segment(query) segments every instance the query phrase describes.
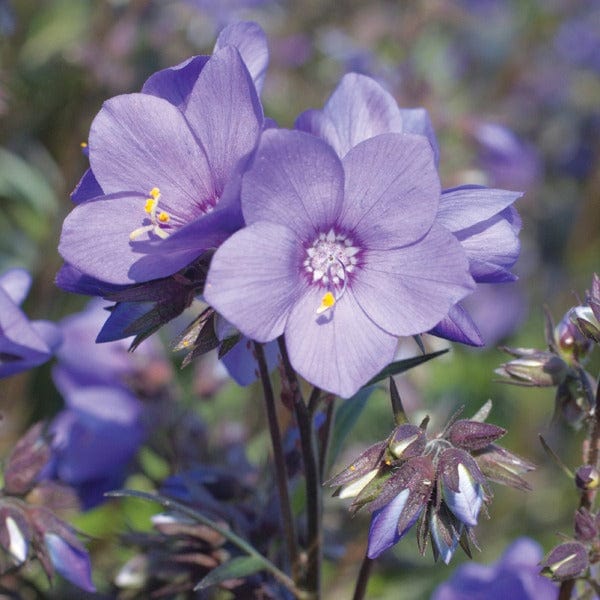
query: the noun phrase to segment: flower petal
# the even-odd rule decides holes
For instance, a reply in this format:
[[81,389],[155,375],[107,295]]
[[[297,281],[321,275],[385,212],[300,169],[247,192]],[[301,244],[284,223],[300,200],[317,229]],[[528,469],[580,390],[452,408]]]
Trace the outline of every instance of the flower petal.
[[291,229],[304,241],[311,242],[313,236],[329,229],[338,215],[341,208],[344,176],[339,159],[328,145],[319,139],[301,132],[284,130],[268,130],[263,135],[252,166],[245,176],[242,185],[242,208],[247,224],[262,220],[284,224]]
[[256,90],[260,94],[263,86],[269,59],[269,55],[267,41],[265,33],[261,27],[257,23],[251,22],[239,22],[226,26],[219,35],[215,45],[214,52],[218,52],[222,48],[229,45],[237,48],[255,84]]
[[442,319],[435,327],[428,332],[429,334],[449,340],[474,346],[481,346],[485,345],[485,341],[476,325],[468,313],[460,303],[456,303],[450,310],[447,316]]
[[84,201],[103,195],[104,193],[97,181],[94,174],[90,168],[88,168],[74,189],[70,196],[73,203],[78,204]]
[[398,530],[398,521],[408,499],[410,493],[410,489],[405,489],[398,494],[389,504],[373,513],[369,532],[367,556],[371,559],[375,559],[384,551],[398,542],[401,536]]
[[27,295],[31,285],[32,279],[30,274],[25,269],[19,268],[12,268],[0,275],[0,288],[5,292],[15,305],[21,305]]
[[427,137],[434,153],[434,160],[437,168],[439,162],[439,148],[432,123],[426,109],[422,108],[413,108],[411,109],[400,109],[400,114],[402,119],[403,133],[415,134]]
[[95,592],[95,588],[92,582],[91,575],[91,567],[88,553],[71,545],[62,538],[53,533],[44,533],[44,541],[47,548],[53,565],[57,572],[70,582],[84,590],[91,593]]
[[429,230],[437,214],[440,189],[440,183],[429,144],[423,136],[396,134],[384,134],[365,141],[352,149],[343,160],[345,175],[345,201],[340,223],[344,228],[355,233],[366,247],[376,249],[399,247],[413,242],[421,237]]
[[371,319],[386,331],[395,335],[413,335],[427,331],[437,324],[446,316],[453,305],[473,290],[474,284],[468,272],[468,261],[460,245],[453,236],[442,227],[434,225],[425,237],[412,245],[391,250],[367,250],[364,255],[364,265],[356,271],[356,276],[351,282],[352,290],[359,304]]
[[262,126],[263,118],[262,109],[251,77],[237,50],[230,45],[215,53],[205,65],[190,95],[184,114],[194,132],[201,142],[206,152],[218,195],[222,192],[229,177],[237,162],[253,150],[257,142]]
[[345,75],[318,117],[314,112],[300,116],[296,122],[296,127],[323,138],[333,147],[340,157],[345,156],[354,146],[367,139],[382,133],[394,132],[401,133],[403,129],[400,111],[393,97],[372,78],[355,73]]
[[292,311],[285,329],[285,338],[291,363],[298,373],[314,385],[345,398],[350,397],[363,385],[393,360],[397,345],[397,339],[374,324],[361,309],[349,289],[330,311],[317,316],[316,311],[322,300],[324,289],[313,287],[307,289]]
[[92,123],[89,140],[90,164],[98,183],[106,194],[118,192],[133,192],[147,194],[156,186],[161,192],[161,207],[186,221],[189,215],[198,216],[201,203],[215,198],[215,189],[206,156],[191,132],[181,112],[166,100],[146,94],[129,94],[115,97],[105,103]]
[[263,343],[270,341],[282,334],[289,312],[297,299],[302,283],[299,273],[302,245],[290,229],[275,223],[259,222],[242,229],[229,238],[217,251],[212,259],[204,291],[205,300],[248,337]]

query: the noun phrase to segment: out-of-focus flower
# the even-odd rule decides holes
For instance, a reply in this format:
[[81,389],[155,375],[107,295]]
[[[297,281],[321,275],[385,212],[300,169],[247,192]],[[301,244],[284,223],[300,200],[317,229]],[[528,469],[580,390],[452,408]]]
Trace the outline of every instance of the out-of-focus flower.
[[77,205],[65,220],[59,248],[66,261],[85,274],[111,284],[130,284],[165,277],[175,273],[221,242],[242,225],[239,203],[240,176],[245,161],[254,148],[263,125],[262,110],[252,76],[262,80],[267,53],[264,33],[257,25],[241,23],[222,32],[212,57],[195,57],[173,68],[158,72],[147,81],[141,93],[118,96],[106,102],[92,124],[89,140],[90,169],[72,196]]
[[567,317],[576,325],[582,334],[588,339],[596,343],[600,343],[600,277],[594,273],[592,283],[592,290],[586,293],[586,305],[574,307],[567,313]]
[[0,276],[0,378],[9,376],[26,370],[46,362],[60,343],[61,337],[58,328],[53,324],[47,321],[29,321],[25,315],[19,307],[24,300],[31,285],[31,277],[24,269],[10,269]]
[[337,494],[341,497],[355,497],[350,510],[357,511],[364,508],[373,513],[369,535],[368,556],[374,558],[396,543],[418,522],[417,538],[420,551],[424,554],[427,536],[431,538],[434,555],[448,564],[459,543],[468,548],[468,539],[473,540],[472,528],[476,525],[480,510],[492,496],[486,488],[489,480],[527,490],[529,485],[517,474],[533,469],[532,465],[493,443],[505,433],[505,429],[477,420],[458,420],[451,423],[438,436],[427,436],[424,428],[409,424],[399,425],[387,439],[369,448],[348,467],[329,481],[329,485],[338,487]]
[[268,343],[283,333],[293,368],[309,381],[325,390],[348,397],[394,359],[398,336],[422,333],[437,323],[453,305],[473,289],[466,256],[456,239],[436,221],[439,198],[439,181],[428,141],[422,136],[387,134],[372,138],[352,148],[342,161],[324,141],[299,131],[269,130],[264,132],[251,169],[245,174],[242,190],[242,208],[247,227],[236,233],[217,250],[211,262],[204,294],[207,302],[249,338]]
[[484,565],[470,562],[460,566],[448,581],[442,584],[434,591],[431,600],[503,600],[510,598],[521,600],[555,599],[558,594],[557,586],[539,574],[539,562],[542,557],[542,551],[538,544],[527,538],[519,538],[510,545],[498,561],[490,565]]
[[516,358],[500,366],[495,372],[509,379],[511,383],[524,386],[543,387],[556,387],[565,381],[569,372],[569,368],[567,364],[562,358],[551,352],[539,351],[523,348],[504,348]]
[[542,572],[548,574],[556,581],[562,581],[570,579],[574,579],[583,575],[587,570],[589,566],[589,560],[587,550],[583,544],[579,542],[566,542],[554,548],[546,557],[541,564],[543,568]]
[[[442,191],[437,220],[459,240],[469,259],[471,274],[476,283],[499,283],[516,279],[509,270],[517,260],[520,248],[518,236],[521,224],[518,214],[512,205],[522,193],[470,185]],[[428,113],[422,108],[400,109],[392,96],[373,80],[354,73],[345,76],[322,110],[308,110],[296,119],[296,127],[326,140],[341,157],[360,142],[387,132],[400,132],[416,134],[427,138],[434,152],[436,164],[439,158],[438,143]],[[473,345],[483,345],[483,340],[476,325],[461,304],[457,303],[430,333],[452,340]]]
[[91,578],[91,569],[88,553],[70,526],[56,515],[56,511],[77,508],[77,501],[72,488],[56,483],[38,480],[52,452],[47,437],[42,433],[43,424],[36,424],[19,441],[6,461],[4,473],[4,486],[0,495],[0,546],[7,554],[8,560],[0,562],[2,571],[24,565],[29,558],[37,557],[49,580],[57,573],[85,591],[91,592],[95,591]]

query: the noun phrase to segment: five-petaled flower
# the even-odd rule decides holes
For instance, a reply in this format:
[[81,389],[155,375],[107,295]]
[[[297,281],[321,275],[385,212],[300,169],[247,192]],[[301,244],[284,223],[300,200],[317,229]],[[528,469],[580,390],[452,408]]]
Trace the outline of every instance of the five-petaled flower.
[[405,134],[384,134],[364,141],[350,150],[341,160],[326,142],[299,131],[269,130],[264,133],[253,162],[242,183],[242,210],[247,226],[228,239],[214,254],[207,278],[204,297],[219,312],[250,339],[265,343],[284,334],[291,363],[298,373],[318,387],[348,398],[394,358],[398,337],[425,332],[441,320],[450,308],[473,289],[467,257],[456,238],[437,222],[440,186],[431,148],[425,137]]

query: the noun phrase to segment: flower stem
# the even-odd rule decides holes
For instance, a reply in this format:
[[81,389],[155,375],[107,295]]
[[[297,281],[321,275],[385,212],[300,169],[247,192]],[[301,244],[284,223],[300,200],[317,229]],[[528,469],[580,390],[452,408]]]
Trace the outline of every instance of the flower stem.
[[272,442],[275,471],[283,531],[287,546],[287,552],[294,581],[298,581],[298,574],[300,565],[297,538],[289,494],[288,479],[281,433],[277,416],[273,391],[262,344],[255,342],[254,347],[256,359],[258,364],[260,377],[262,384],[269,430]]
[[308,591],[314,595],[315,599],[320,599],[322,550],[321,514],[322,508],[322,500],[317,446],[312,417],[302,396],[297,376],[290,362],[283,337],[279,337],[278,341],[285,375],[293,395],[293,404],[300,435],[300,441],[304,467],[306,490],[307,534],[307,566],[305,583]]
[[326,412],[325,422],[322,429],[320,452],[319,453],[319,471],[321,476],[321,480],[323,480],[327,463],[327,459],[329,447],[329,442],[331,438],[331,433],[333,425],[335,412],[335,398],[331,398],[328,402]]
[[372,569],[373,563],[374,561],[368,557],[365,552],[365,556],[362,562],[361,566],[354,591],[353,600],[364,600],[368,582]]

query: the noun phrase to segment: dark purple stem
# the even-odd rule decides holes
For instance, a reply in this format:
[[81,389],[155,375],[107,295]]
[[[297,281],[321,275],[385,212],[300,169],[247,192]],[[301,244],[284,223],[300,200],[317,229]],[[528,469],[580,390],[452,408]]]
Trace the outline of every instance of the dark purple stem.
[[373,564],[373,560],[371,559],[365,554],[359,573],[357,580],[353,597],[353,600],[363,600],[365,597],[368,582],[372,569]]

